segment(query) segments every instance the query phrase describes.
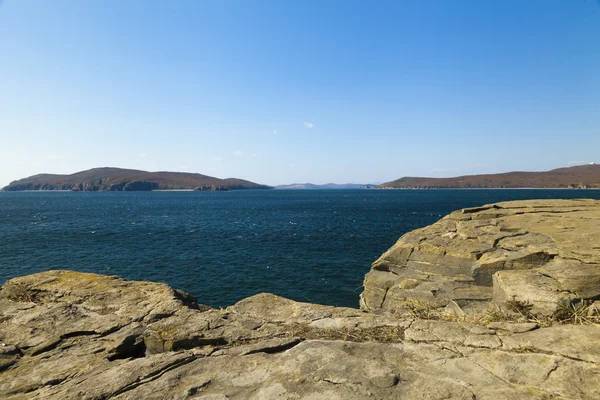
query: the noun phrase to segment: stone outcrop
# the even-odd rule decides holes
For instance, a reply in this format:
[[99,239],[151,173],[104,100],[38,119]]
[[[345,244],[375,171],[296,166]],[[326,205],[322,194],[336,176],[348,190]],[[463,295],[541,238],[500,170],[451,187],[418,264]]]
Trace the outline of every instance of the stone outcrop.
[[486,325],[452,322],[404,319],[359,310],[295,302],[270,294],[255,295],[225,309],[212,309],[198,304],[191,296],[159,283],[128,281],[115,277],[65,271],[50,271],[10,280],[0,289],[0,398],[5,399],[202,399],[206,400],[243,399],[527,399],[595,399],[600,397],[600,329],[594,326],[563,325],[544,328],[532,323],[495,322]]
[[600,299],[600,200],[532,200],[499,203],[454,212],[431,225],[408,233],[374,263],[364,282],[364,291],[361,296],[361,308],[370,311],[402,310],[409,303],[417,301],[436,307],[465,313],[482,311],[492,305],[504,307],[511,302],[527,305],[534,315],[549,316],[574,303]]

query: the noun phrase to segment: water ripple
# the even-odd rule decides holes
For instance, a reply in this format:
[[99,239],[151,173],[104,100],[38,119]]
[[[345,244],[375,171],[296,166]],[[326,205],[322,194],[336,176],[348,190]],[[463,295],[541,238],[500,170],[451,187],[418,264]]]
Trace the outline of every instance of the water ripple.
[[341,306],[357,307],[362,281],[372,262],[406,232],[432,223],[455,209],[514,199],[590,197],[600,199],[600,191],[532,190],[385,191],[348,190],[344,191],[250,191],[228,192],[74,193],[64,192],[0,193],[0,284],[12,277],[52,269],[68,269],[118,275],[131,279],[160,281],[190,292],[203,303],[215,306],[227,306],[245,297],[261,292],[270,292],[297,300]]

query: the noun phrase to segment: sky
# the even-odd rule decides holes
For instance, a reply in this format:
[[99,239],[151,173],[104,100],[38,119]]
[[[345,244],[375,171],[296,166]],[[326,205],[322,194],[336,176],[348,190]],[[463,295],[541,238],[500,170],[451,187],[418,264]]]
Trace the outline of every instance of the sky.
[[536,171],[600,161],[600,2],[596,0],[458,0],[370,1],[334,0],[273,1],[0,0],[0,187],[18,179],[38,173],[70,173],[100,166],[193,172],[224,178],[236,177],[271,185],[299,182],[369,183],[390,181],[405,176],[439,177],[520,170]]

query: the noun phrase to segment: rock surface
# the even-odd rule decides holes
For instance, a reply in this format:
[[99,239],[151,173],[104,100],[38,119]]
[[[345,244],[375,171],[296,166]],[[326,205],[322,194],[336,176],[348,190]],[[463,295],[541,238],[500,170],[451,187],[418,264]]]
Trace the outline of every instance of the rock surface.
[[374,263],[364,282],[365,289],[361,296],[361,308],[372,311],[383,310],[402,310],[409,302],[420,301],[436,307],[456,307],[465,312],[482,310],[492,303],[504,308],[509,300],[531,305],[531,312],[537,315],[551,315],[574,302],[600,299],[600,200],[533,200],[507,202],[456,211],[429,226],[407,233]]
[[492,323],[486,326],[465,323],[403,319],[358,310],[295,302],[270,294],[255,295],[221,311],[198,305],[192,297],[159,283],[125,281],[121,278],[65,271],[51,271],[9,280],[0,290],[0,397],[4,399],[261,399],[551,399],[600,399],[600,329],[594,326],[556,326],[542,329],[535,324]]

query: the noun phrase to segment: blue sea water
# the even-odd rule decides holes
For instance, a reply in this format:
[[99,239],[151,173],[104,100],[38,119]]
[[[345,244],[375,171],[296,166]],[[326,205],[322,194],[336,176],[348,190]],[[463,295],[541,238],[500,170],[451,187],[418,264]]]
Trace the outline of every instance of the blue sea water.
[[0,284],[13,277],[51,269],[67,269],[116,275],[130,279],[160,281],[191,293],[202,303],[213,306],[227,306],[245,297],[262,292],[270,292],[296,300],[341,306],[357,307],[363,277],[372,263],[404,233],[432,223],[456,209],[509,200],[543,198],[600,198],[600,191],[538,190],[456,190],[404,191],[370,190],[262,191],[223,192],[0,192]]

